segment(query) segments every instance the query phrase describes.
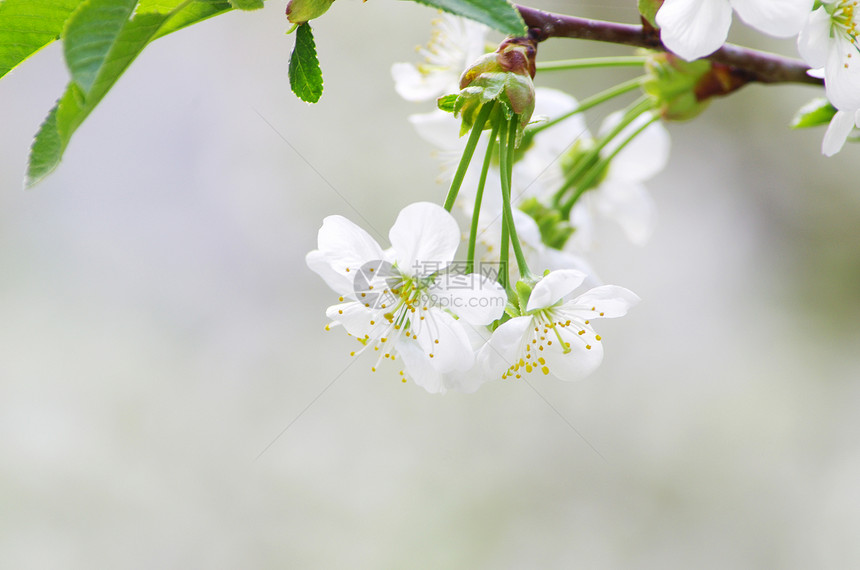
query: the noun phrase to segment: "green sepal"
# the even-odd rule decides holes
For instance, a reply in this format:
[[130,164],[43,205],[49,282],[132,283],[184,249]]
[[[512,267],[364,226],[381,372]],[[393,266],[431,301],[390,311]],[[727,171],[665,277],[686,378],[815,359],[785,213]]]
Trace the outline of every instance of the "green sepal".
[[452,113],[456,113],[456,105],[459,95],[460,94],[450,94],[437,98],[437,107],[441,110],[445,112]]
[[533,289],[531,285],[520,279],[515,286],[515,290],[517,301],[521,314],[525,314],[529,299]]
[[822,97],[813,99],[800,108],[791,121],[790,126],[793,129],[797,129],[806,128],[829,124],[833,117],[837,111],[827,99]]
[[303,23],[298,28],[296,34],[296,42],[289,63],[289,78],[292,91],[302,100],[309,103],[315,103],[319,101],[323,91],[323,79],[317,55],[311,27],[309,23]]
[[662,5],[664,0],[638,0],[638,9],[642,17],[655,28],[659,28],[656,22],[656,14]]

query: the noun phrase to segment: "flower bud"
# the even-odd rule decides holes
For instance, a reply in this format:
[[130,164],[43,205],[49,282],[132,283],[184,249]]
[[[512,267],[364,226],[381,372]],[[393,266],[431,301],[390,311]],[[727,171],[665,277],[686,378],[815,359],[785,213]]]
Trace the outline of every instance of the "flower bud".
[[290,0],[285,11],[289,22],[298,25],[316,18],[324,14],[331,6],[334,0]]
[[691,119],[703,111],[708,106],[707,98],[700,99],[696,91],[697,85],[711,70],[712,63],[707,60],[697,60],[688,62],[670,53],[653,53],[646,63],[647,78],[642,85],[642,89],[656,102],[656,107],[664,119],[681,121]]
[[463,121],[461,133],[467,132],[471,129],[478,112],[483,105],[491,101],[499,101],[506,116],[510,117],[514,114],[520,115],[518,139],[533,113],[535,97],[533,79],[535,71],[536,42],[528,38],[509,38],[502,42],[496,51],[482,56],[461,75],[460,82],[460,92],[455,105],[455,114],[459,114]]

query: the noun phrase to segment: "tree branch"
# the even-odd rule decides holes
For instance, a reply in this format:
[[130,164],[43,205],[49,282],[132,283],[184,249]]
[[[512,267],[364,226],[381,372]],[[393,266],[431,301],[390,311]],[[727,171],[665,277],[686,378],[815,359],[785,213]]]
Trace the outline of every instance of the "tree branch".
[[[605,42],[663,51],[670,51],[660,42],[659,31],[649,27],[615,23],[550,13],[524,6],[516,5],[529,29],[530,36],[540,42],[550,38],[571,38]],[[724,64],[742,73],[746,80],[764,83],[796,83],[816,85],[823,85],[823,79],[807,75],[809,67],[800,61],[765,52],[758,51],[730,44],[726,44],[705,59]]]

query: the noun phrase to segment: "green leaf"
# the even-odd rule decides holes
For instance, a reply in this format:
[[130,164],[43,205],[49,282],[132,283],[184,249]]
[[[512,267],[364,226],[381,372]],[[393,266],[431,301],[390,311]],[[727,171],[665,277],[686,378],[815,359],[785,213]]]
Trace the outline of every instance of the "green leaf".
[[440,97],[437,100],[437,106],[440,110],[451,113],[454,113],[456,109],[456,103],[460,95],[455,93],[456,94],[451,94]]
[[474,20],[509,35],[516,36],[525,36],[527,32],[525,24],[517,9],[508,0],[411,0],[418,3]]
[[804,105],[796,114],[790,123],[790,127],[794,129],[807,128],[827,124],[829,124],[836,112],[836,110],[826,98],[816,98]]
[[192,18],[202,19],[231,8],[228,3],[205,0],[177,2],[143,0],[132,20],[128,18],[136,3],[132,0],[85,0],[69,19],[63,35],[67,64],[72,74],[72,79],[63,95],[42,125],[31,148],[26,184],[30,188],[57,167],[73,134],[147,44],[157,37],[194,22]]
[[289,78],[292,90],[301,99],[309,103],[316,103],[321,97],[323,90],[323,79],[317,55],[311,27],[307,22],[297,27],[295,46],[289,62]]
[[82,1],[80,0],[1,0],[0,5],[0,78],[29,57],[59,37],[68,18]]
[[230,3],[234,8],[242,10],[254,10],[263,8],[264,4],[263,0],[230,0]]
[[91,91],[98,74],[102,70],[120,38],[120,34],[134,11],[138,0],[87,0],[68,20],[63,37],[64,55],[73,80],[87,95]]

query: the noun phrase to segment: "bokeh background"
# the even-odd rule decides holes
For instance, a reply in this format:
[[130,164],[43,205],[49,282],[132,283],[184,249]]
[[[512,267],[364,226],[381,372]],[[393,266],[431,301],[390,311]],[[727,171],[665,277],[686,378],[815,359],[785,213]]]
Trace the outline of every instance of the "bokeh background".
[[[350,359],[351,341],[339,331],[324,332],[324,309],[334,297],[303,262],[324,216],[334,213],[368,221],[382,236],[407,202],[441,199],[437,163],[405,119],[431,107],[399,100],[390,82],[390,63],[415,60],[414,46],[427,42],[433,11],[404,1],[340,2],[314,27],[327,88],[320,104],[308,106],[291,95],[286,70],[293,37],[284,35],[283,1],[273,1],[261,12],[228,14],[159,41],[144,53],[75,136],[59,171],[31,191],[21,189],[29,142],[67,80],[59,46],[49,47],[0,83],[0,569],[157,568],[608,568],[860,568],[860,226],[859,147],[850,146],[834,159],[819,156],[822,129],[793,133],[786,128],[795,109],[819,92],[807,86],[751,87],[717,103],[693,123],[669,125],[674,148],[668,169],[649,183],[661,218],[652,242],[638,249],[609,234],[593,261],[606,281],[633,288],[644,300],[624,319],[599,324],[606,344],[606,362],[593,377],[572,385],[538,377],[526,383],[490,383],[473,395],[432,396],[389,371],[370,373],[371,361]],[[581,98],[631,75],[629,71],[546,73],[537,84],[562,87]],[[634,1],[540,3],[546,9],[635,23]],[[623,48],[556,39],[541,46],[540,59],[630,52]],[[736,21],[731,39],[794,55],[793,42],[761,39]]]

